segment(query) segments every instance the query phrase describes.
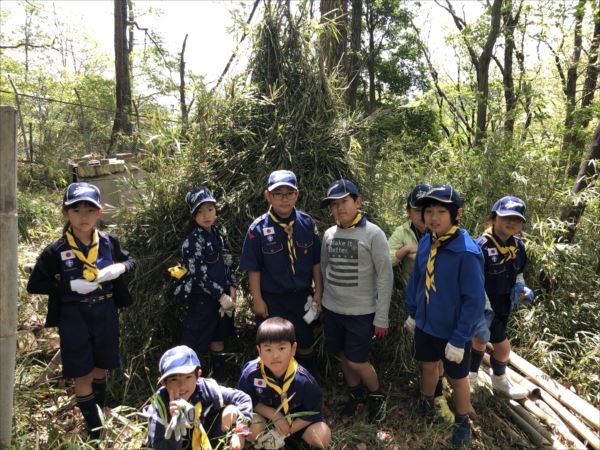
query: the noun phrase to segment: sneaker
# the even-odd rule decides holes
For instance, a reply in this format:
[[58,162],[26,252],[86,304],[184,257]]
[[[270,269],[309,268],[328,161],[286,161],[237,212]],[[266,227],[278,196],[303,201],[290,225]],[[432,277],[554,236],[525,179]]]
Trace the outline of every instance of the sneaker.
[[350,391],[348,398],[341,412],[341,416],[344,418],[348,418],[354,416],[356,412],[357,408],[360,403],[364,402],[365,398],[365,392],[362,387]]
[[416,405],[415,410],[418,414],[432,419],[435,414],[435,407],[434,400],[421,397],[418,401]]
[[381,391],[373,392],[367,395],[367,411],[368,409],[367,421],[370,423],[378,422],[382,421],[385,417],[385,397]]
[[528,393],[526,389],[519,385],[513,384],[505,374],[501,375],[497,375],[491,374],[492,386],[493,390],[514,400],[523,399],[527,397]]
[[469,380],[470,390],[472,394],[477,387],[478,385],[478,372],[469,372],[468,378]]
[[459,422],[454,423],[454,430],[452,438],[452,444],[455,446],[461,446],[467,443],[472,437],[472,433],[469,419],[467,418]]
[[444,396],[434,397],[435,412],[437,417],[441,419],[445,422],[453,423],[454,419],[454,413],[450,409],[447,402],[446,398]]

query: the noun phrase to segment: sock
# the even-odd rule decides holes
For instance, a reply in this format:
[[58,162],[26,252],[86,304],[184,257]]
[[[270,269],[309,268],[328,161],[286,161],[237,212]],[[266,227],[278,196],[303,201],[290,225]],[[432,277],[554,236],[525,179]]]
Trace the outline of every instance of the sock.
[[443,395],[443,376],[439,376],[438,380],[434,393],[434,397],[439,397]]
[[466,423],[467,425],[469,422],[469,418],[468,414],[464,415],[461,415],[457,413],[455,413],[455,424],[459,425],[459,426]]
[[471,351],[471,355],[470,372],[474,372],[477,373],[482,362],[485,352],[486,351],[480,351],[472,348]]
[[214,379],[220,383],[225,381],[225,358],[223,352],[215,352],[211,351],[211,356],[212,374]]
[[98,379],[94,378],[92,382],[92,387],[95,398],[97,405],[102,408],[105,406],[106,392],[107,382],[106,377]]
[[316,377],[316,361],[315,352],[310,352],[312,353],[302,355],[297,353],[295,357],[298,363],[308,370],[310,374]]
[[490,364],[492,368],[493,372],[494,375],[498,376],[505,375],[506,371],[507,363],[509,362],[501,362],[495,359],[493,353],[490,359]]
[[96,439],[100,439],[100,429],[96,429],[102,425],[98,412],[97,405],[93,392],[86,396],[77,396],[76,398],[78,406],[82,413],[86,422],[89,431],[92,438]]
[[362,400],[365,394],[365,390],[362,384],[360,382],[358,385],[349,387],[349,394],[355,398],[359,400]]

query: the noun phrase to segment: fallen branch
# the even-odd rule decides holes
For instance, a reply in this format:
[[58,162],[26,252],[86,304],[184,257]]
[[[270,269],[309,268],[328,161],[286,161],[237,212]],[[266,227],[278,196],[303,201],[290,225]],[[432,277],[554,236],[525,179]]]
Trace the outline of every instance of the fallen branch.
[[35,388],[47,382],[51,378],[53,377],[55,373],[58,369],[61,363],[61,353],[59,348],[42,373],[32,382],[31,387]]

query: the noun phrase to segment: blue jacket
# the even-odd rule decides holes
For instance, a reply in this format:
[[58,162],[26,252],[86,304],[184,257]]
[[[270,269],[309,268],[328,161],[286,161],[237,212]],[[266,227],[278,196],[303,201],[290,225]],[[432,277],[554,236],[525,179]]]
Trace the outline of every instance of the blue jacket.
[[447,340],[454,346],[461,348],[472,338],[478,321],[482,317],[485,304],[483,260],[482,252],[465,230],[460,227],[458,236],[439,248],[435,260],[435,283],[436,291],[430,290],[430,302],[426,304],[425,291],[426,267],[431,245],[431,235],[427,234],[419,241],[416,259],[407,289],[405,305],[408,312],[415,320],[417,327],[430,335]]

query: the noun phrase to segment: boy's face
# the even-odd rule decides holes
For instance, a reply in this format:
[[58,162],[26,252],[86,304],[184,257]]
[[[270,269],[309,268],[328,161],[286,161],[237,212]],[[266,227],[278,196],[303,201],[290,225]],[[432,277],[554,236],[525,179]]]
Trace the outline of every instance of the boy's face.
[[64,213],[65,219],[69,221],[72,226],[74,231],[79,234],[86,234],[92,232],[102,214],[102,209],[99,208],[91,203],[83,201],[70,206]]
[[288,367],[290,361],[295,354],[297,345],[296,341],[293,344],[288,341],[277,341],[275,342],[265,342],[257,346],[257,350],[260,357],[265,366],[278,378],[284,375]]
[[200,377],[200,369],[198,372],[194,371],[189,373],[181,374],[173,374],[162,381],[162,384],[166,387],[170,400],[174,400],[178,397],[184,400],[188,401],[195,390],[197,378]]
[[424,233],[427,228],[422,218],[422,208],[416,208],[408,207],[408,213],[409,219],[414,226],[420,231],[418,232]]
[[359,209],[362,205],[362,197],[358,197],[354,200],[350,194],[342,198],[331,200],[329,206],[331,212],[336,222],[340,224],[343,228],[349,227],[357,216]]
[[492,221],[494,227],[494,231],[502,240],[506,241],[512,236],[521,233],[523,225],[523,221],[520,217],[516,216],[496,216]]
[[[452,218],[449,210],[446,207],[439,205],[430,205],[426,207],[423,212],[424,223],[428,229],[439,236],[448,232],[453,226]],[[458,209],[457,219],[462,215],[462,208]]]
[[299,191],[287,186],[281,186],[271,191],[265,190],[264,195],[276,214],[283,218],[288,218],[292,213],[298,198]]
[[201,227],[206,230],[210,230],[210,227],[215,223],[217,215],[216,211],[216,207],[214,203],[210,202],[206,202],[198,207],[195,213],[194,219],[197,224]]

